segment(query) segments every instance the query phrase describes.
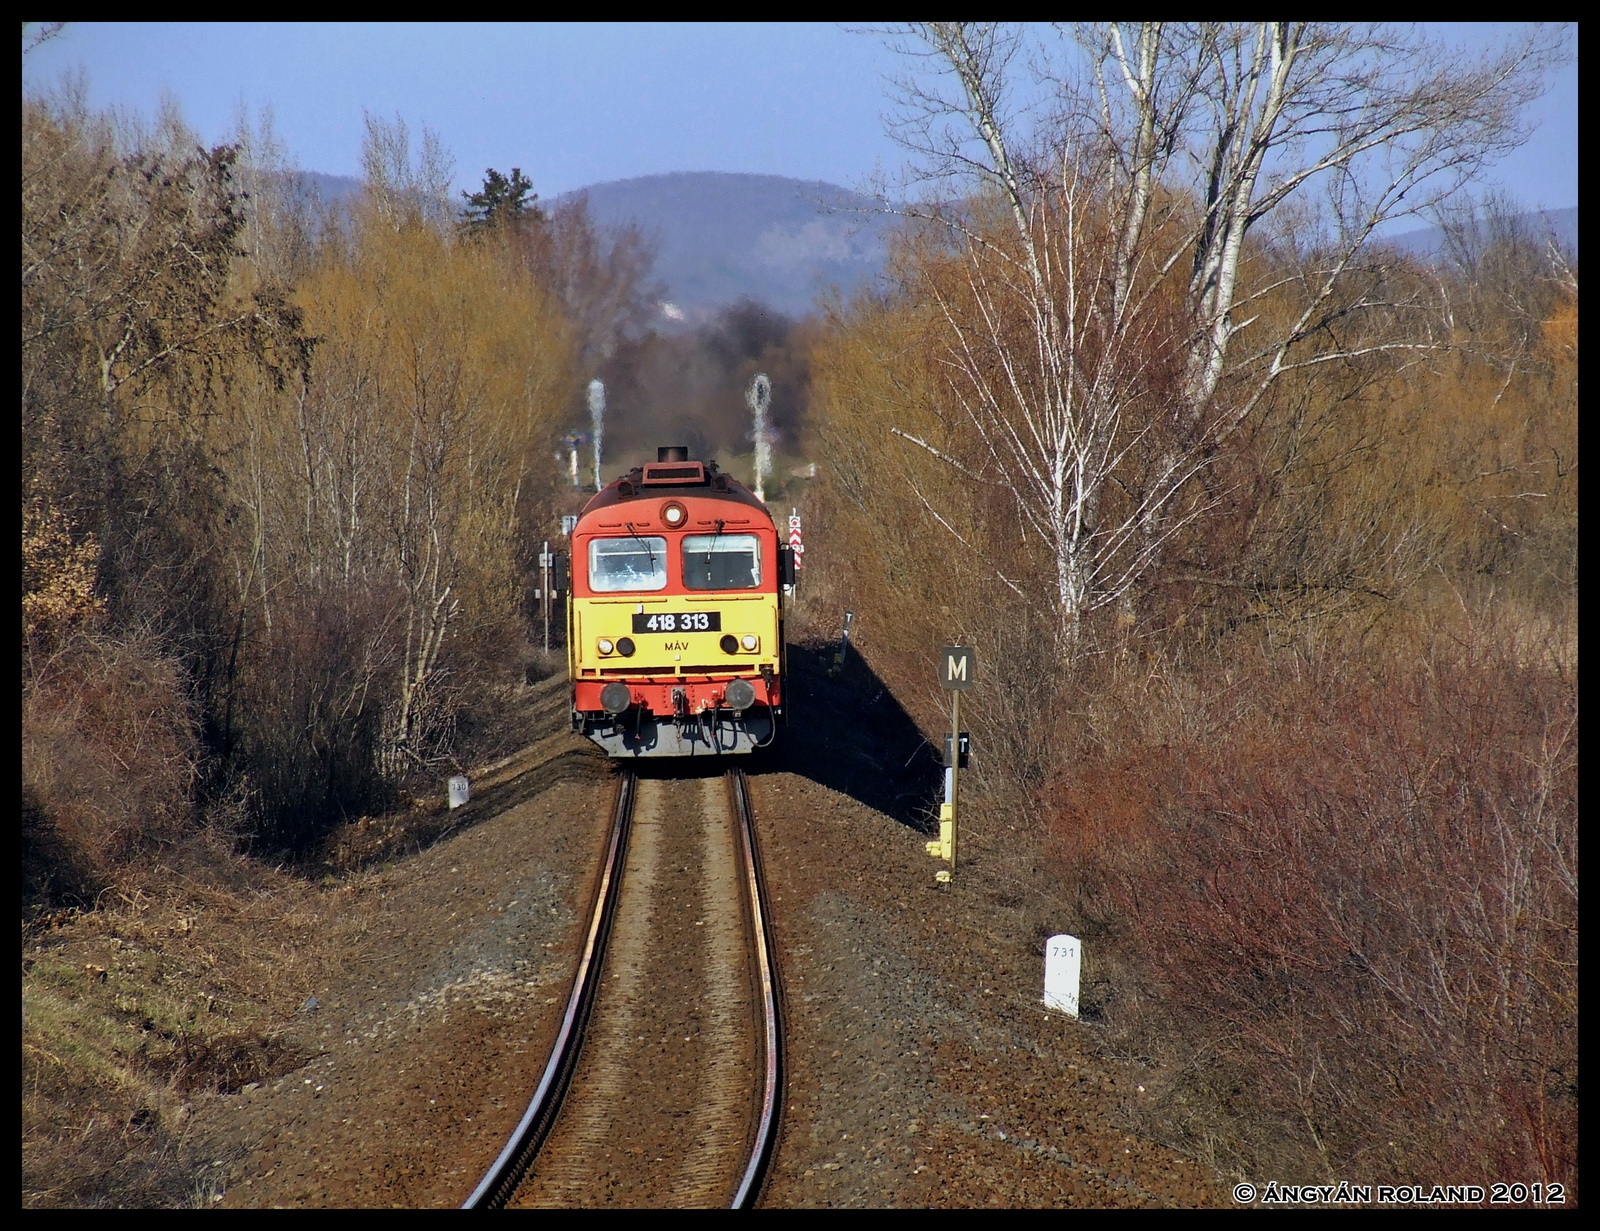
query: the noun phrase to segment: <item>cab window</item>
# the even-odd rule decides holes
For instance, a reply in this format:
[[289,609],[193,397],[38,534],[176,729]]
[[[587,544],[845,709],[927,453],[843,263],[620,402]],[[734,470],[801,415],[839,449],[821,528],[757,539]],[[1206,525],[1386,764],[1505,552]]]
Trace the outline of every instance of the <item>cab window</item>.
[[594,592],[652,591],[664,589],[666,582],[666,539],[654,536],[629,536],[625,538],[593,539],[589,545],[589,586]]
[[707,590],[752,589],[761,584],[760,544],[757,536],[748,534],[718,535],[688,535],[683,539],[683,573],[685,586],[690,589]]

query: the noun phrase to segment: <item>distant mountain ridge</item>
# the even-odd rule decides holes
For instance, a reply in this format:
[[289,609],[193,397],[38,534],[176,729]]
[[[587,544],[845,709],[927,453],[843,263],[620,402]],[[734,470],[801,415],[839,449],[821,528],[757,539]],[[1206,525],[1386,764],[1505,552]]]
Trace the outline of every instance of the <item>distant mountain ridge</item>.
[[[1576,259],[1579,247],[1579,208],[1574,206],[1562,209],[1527,211],[1516,216],[1517,225],[1524,234],[1537,239],[1551,238]],[[1444,253],[1444,232],[1438,227],[1428,227],[1374,240],[1376,244],[1430,262],[1438,260]]]
[[299,176],[324,205],[331,206],[356,197],[363,190],[363,181],[358,177],[316,172],[299,172]]
[[746,297],[795,317],[813,311],[819,293],[836,288],[847,295],[878,276],[885,258],[890,220],[874,200],[833,184],[768,175],[684,171],[597,184],[559,198],[587,195],[591,215],[602,227],[636,224],[659,243],[655,273],[668,289],[668,299],[692,321]]
[[[666,310],[660,324],[698,324],[741,299],[753,299],[794,318],[815,311],[819,294],[836,288],[846,296],[874,281],[882,270],[894,221],[875,200],[834,184],[772,175],[712,172],[680,172],[599,183],[540,203],[551,206],[584,194],[594,221],[604,228],[635,224],[658,244],[654,276],[665,288]],[[1551,236],[1575,258],[1578,251],[1578,208],[1527,212],[1518,219],[1530,235]],[[1373,242],[1431,263],[1443,254],[1443,233],[1429,226],[1378,239]],[[311,172],[304,177],[326,204],[335,204],[361,191],[359,179]]]
[[[653,277],[664,285],[670,309],[662,322],[698,323],[741,299],[753,299],[794,318],[814,311],[819,293],[836,288],[847,296],[877,276],[885,260],[890,220],[874,200],[833,184],[772,175],[710,172],[679,172],[595,184],[539,203],[547,207],[587,195],[591,216],[603,229],[635,224],[658,244]],[[307,171],[302,178],[325,206],[338,206],[361,192],[359,178]]]

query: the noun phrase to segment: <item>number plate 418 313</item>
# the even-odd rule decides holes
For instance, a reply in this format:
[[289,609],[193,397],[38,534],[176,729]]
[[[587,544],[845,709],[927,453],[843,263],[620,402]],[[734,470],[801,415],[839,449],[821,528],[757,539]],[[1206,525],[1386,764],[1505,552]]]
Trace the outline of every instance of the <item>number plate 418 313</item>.
[[715,611],[636,613],[632,614],[632,633],[671,633],[720,631],[720,612]]

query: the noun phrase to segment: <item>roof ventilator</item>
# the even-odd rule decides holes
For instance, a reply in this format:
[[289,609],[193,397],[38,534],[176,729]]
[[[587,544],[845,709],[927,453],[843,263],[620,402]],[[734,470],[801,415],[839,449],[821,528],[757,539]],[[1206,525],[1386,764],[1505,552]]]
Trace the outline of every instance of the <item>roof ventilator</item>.
[[641,486],[703,485],[708,481],[705,463],[689,460],[687,446],[665,446],[658,448],[658,462],[642,466]]

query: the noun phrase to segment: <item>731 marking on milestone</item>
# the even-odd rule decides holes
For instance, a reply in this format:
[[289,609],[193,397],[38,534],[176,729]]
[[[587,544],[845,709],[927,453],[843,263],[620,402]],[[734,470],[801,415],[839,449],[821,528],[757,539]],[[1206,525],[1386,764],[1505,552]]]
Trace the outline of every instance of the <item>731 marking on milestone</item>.
[[941,649],[939,682],[945,690],[963,690],[971,688],[975,678],[975,654],[973,648],[968,646],[948,646]]

